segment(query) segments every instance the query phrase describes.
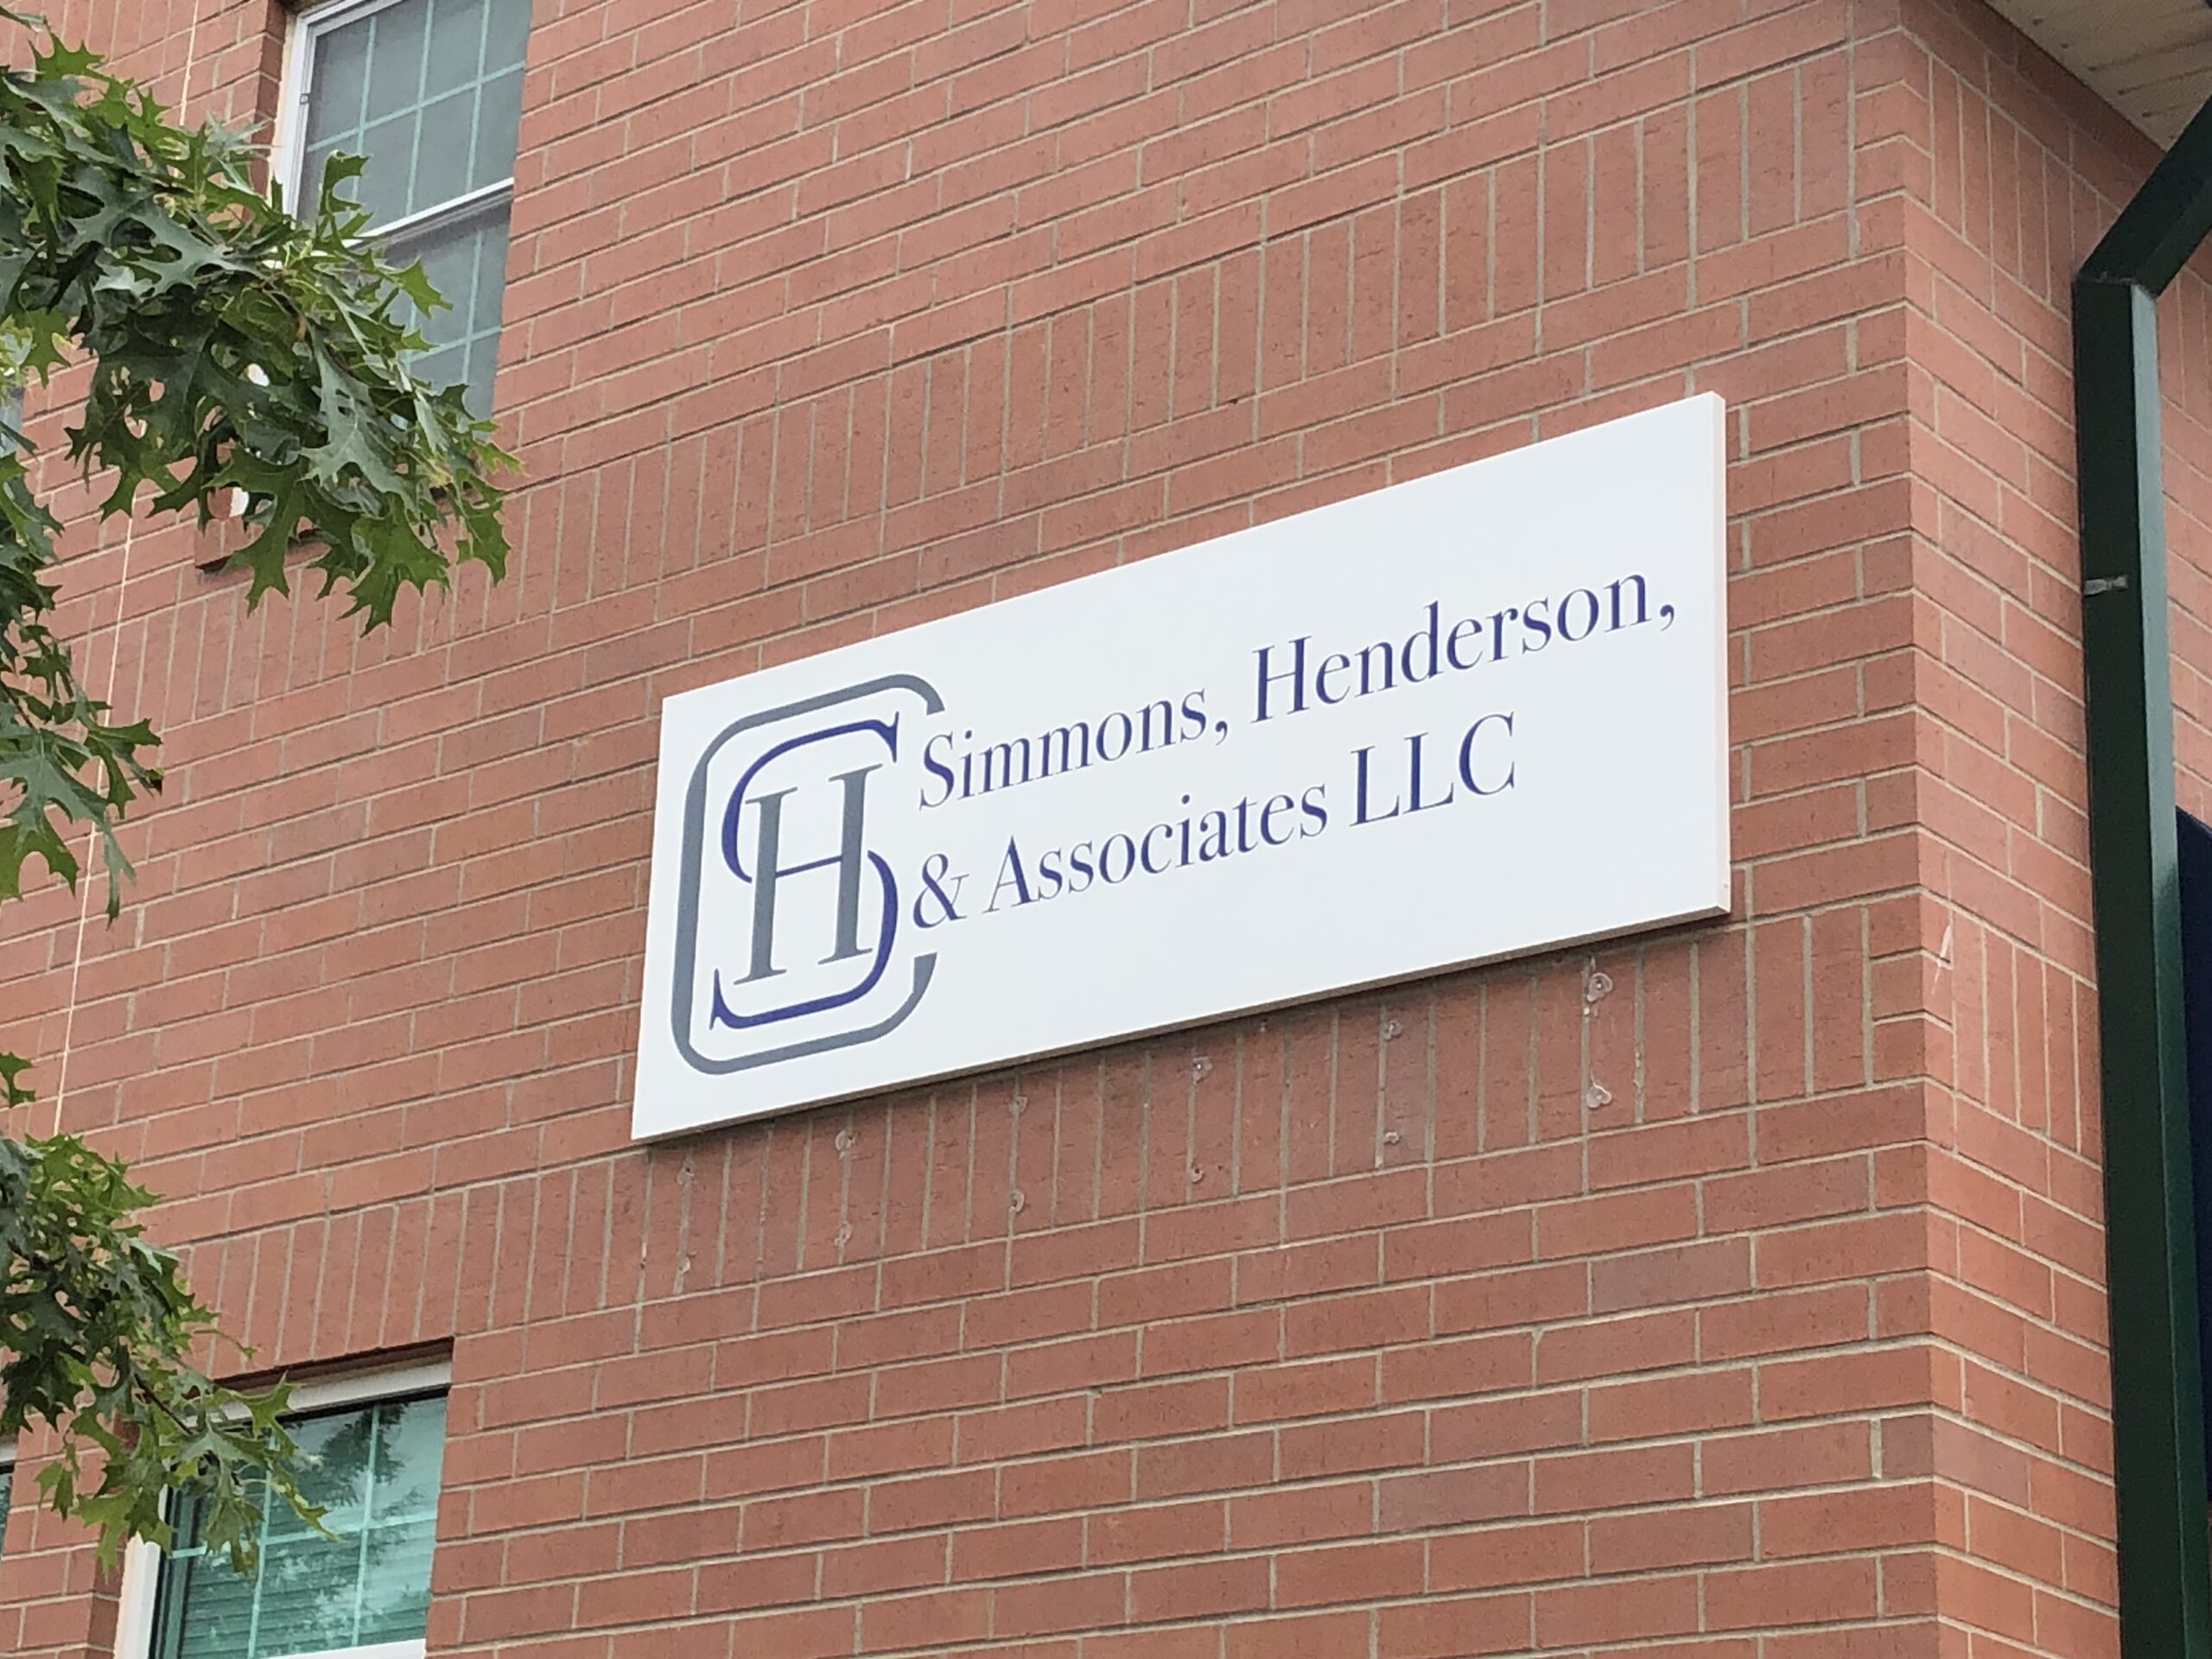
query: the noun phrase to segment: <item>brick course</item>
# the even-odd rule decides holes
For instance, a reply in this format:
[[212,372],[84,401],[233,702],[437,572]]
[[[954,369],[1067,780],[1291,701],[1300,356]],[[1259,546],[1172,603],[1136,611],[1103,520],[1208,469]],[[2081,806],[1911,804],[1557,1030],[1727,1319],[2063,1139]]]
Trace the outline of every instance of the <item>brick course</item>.
[[[987,1654],[1055,1659],[1662,1653],[1682,1659],[2113,1654],[2116,1639],[2065,300],[2070,270],[2147,167],[2150,148],[1971,0],[1329,0],[741,4],[539,0],[531,38],[498,403],[525,465],[509,582],[463,581],[365,643],[311,599],[245,612],[180,529],[79,530],[67,593],[91,680],[164,731],[169,787],[128,835],[139,881],[112,928],[57,891],[9,906],[0,1036],[37,1057],[43,1102],[12,1126],[92,1132],[168,1197],[158,1224],[260,1363],[302,1366],[449,1347],[454,1372],[431,1651],[536,1656]],[[677,691],[1706,389],[1729,399],[1736,908],[1730,923],[1478,972],[646,1149],[626,1141],[657,703]],[[59,16],[196,115],[272,110],[282,18],[267,0],[68,0]],[[2204,677],[2212,291],[2192,276],[2166,301],[2183,804],[2212,804],[2212,691]],[[109,1653],[111,1615],[82,1539],[18,1505],[0,1569],[0,1648],[38,1656]]]

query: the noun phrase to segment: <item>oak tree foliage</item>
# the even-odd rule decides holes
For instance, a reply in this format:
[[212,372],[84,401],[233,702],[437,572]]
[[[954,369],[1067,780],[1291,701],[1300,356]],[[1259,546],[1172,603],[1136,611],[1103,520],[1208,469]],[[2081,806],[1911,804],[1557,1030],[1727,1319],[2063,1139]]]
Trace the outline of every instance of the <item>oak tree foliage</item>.
[[[243,135],[214,124],[180,126],[146,92],[25,16],[0,8],[0,372],[15,387],[65,372],[86,389],[67,434],[67,460],[95,486],[100,515],[194,513],[202,526],[235,515],[249,608],[308,569],[370,631],[389,622],[403,590],[445,585],[454,563],[476,560],[501,575],[506,553],[495,473],[512,463],[455,387],[431,388],[410,373],[419,317],[440,302],[419,269],[388,264],[346,188],[363,163],[340,156],[297,214],[253,181],[259,155]],[[299,1452],[280,1421],[285,1384],[243,1397],[214,1380],[216,1332],[173,1255],[150,1243],[136,1216],[153,1201],[119,1163],[70,1136],[0,1141],[0,1442],[39,1424],[57,1433],[60,1450],[36,1478],[44,1501],[98,1529],[109,1557],[130,1537],[166,1542],[164,1494],[200,1502],[202,1540],[250,1569],[264,1504],[281,1502],[315,1519],[296,1478]],[[38,868],[74,888],[96,856],[112,919],[129,871],[116,827],[161,781],[150,725],[118,715],[80,684],[68,643],[54,632],[57,521],[37,496],[35,461],[15,399],[0,410],[0,900],[17,898]],[[28,1105],[29,1058],[0,1052],[0,1106]]]

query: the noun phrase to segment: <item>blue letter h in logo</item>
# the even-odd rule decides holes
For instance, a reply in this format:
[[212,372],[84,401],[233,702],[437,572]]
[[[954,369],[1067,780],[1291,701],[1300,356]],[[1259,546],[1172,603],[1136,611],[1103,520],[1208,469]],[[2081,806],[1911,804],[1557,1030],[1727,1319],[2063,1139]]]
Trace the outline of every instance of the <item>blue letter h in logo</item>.
[[[741,1030],[822,1012],[856,1001],[874,988],[888,962],[898,924],[896,879],[884,861],[867,849],[865,840],[866,787],[877,763],[833,775],[842,791],[838,851],[789,865],[782,861],[784,811],[796,785],[749,797],[747,787],[764,766],[794,750],[861,733],[879,736],[895,758],[898,740],[895,723],[865,721],[828,728],[776,745],[748,767],[731,792],[722,826],[722,855],[734,875],[754,887],[748,971],[737,984],[749,984],[779,976],[785,971],[774,964],[776,922],[783,881],[810,872],[836,868],[838,886],[833,947],[822,965],[859,958],[865,954],[858,935],[865,869],[872,865],[881,884],[881,920],[868,972],[856,986],[749,1014],[735,1013],[726,1003],[719,969],[714,976],[709,1020],[713,1023]],[[748,871],[739,849],[740,819],[749,804],[758,814],[753,868]]]
[[[835,947],[823,963],[851,959],[861,954],[857,937],[864,853],[865,791],[868,776],[878,768],[873,766],[836,775],[835,780],[843,786],[841,849],[836,854],[786,867],[779,862],[783,808],[794,786],[753,798],[760,814],[755,862],[757,893],[754,905],[750,969],[744,983],[779,976],[784,971],[773,965],[774,921],[780,881],[790,876],[835,866],[840,873]],[[732,858],[732,869],[743,880],[745,873]]]

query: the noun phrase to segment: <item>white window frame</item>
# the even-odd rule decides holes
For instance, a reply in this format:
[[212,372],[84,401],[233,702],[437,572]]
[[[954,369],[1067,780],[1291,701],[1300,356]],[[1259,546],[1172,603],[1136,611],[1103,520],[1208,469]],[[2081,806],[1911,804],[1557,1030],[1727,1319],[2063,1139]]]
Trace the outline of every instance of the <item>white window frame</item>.
[[[315,42],[321,35],[400,3],[403,0],[329,0],[305,8],[291,16],[286,46],[278,118],[270,151],[271,180],[282,183],[288,208],[296,215],[300,211],[307,117],[311,93]],[[461,216],[498,198],[512,201],[515,180],[512,175],[487,184],[444,203],[407,215],[374,229],[375,236],[387,238],[429,227]]]
[[[0,1445],[0,1471],[11,1473],[16,1469],[19,1461],[18,1441],[12,1438]],[[3,1534],[16,1501],[15,1488],[11,1485],[8,1506],[0,1509],[0,1534]],[[0,1548],[4,1548],[4,1539],[0,1539]]]
[[[438,1361],[345,1374],[302,1384],[295,1389],[284,1414],[289,1417],[451,1389],[450,1362]],[[118,1659],[150,1659],[154,1616],[163,1555],[158,1546],[134,1540],[125,1551],[115,1649]],[[280,1656],[283,1659],[426,1659],[426,1642],[419,1640]]]

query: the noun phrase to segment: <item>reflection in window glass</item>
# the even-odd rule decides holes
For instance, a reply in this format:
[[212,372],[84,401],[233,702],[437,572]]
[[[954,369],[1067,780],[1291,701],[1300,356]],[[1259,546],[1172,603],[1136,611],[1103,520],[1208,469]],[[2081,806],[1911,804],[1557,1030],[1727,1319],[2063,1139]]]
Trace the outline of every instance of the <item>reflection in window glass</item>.
[[445,1423],[445,1400],[439,1396],[318,1414],[291,1424],[311,1472],[303,1485],[311,1500],[325,1507],[327,1538],[307,1528],[282,1504],[268,1504],[257,1571],[250,1578],[234,1573],[224,1551],[208,1554],[200,1541],[198,1506],[188,1506],[177,1520],[175,1547],[163,1563],[156,1606],[152,1659],[268,1659],[422,1639],[427,1626],[430,1568]]

